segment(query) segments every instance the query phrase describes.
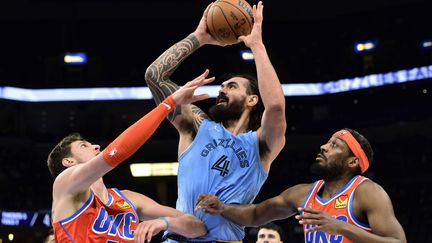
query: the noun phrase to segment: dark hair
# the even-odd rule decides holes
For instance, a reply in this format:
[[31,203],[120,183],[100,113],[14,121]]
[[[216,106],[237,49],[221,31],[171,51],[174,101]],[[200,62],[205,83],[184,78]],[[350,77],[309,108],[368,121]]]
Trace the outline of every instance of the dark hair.
[[[352,129],[349,128],[345,128],[343,129],[349,131],[361,146],[361,147],[365,153],[369,161],[369,167],[372,165],[374,153],[372,148],[369,142],[363,135],[356,131]],[[358,174],[361,174],[361,170],[359,167],[358,172]]]
[[261,229],[268,229],[276,231],[279,235],[282,242],[284,237],[282,228],[274,223],[268,223],[264,225],[263,225],[258,228],[258,232]]
[[53,228],[50,228],[48,232],[46,233],[44,237],[44,241],[42,242],[47,243],[48,242],[49,236],[54,235]]
[[255,131],[256,130],[261,126],[261,123],[262,115],[264,111],[264,105],[261,98],[258,87],[258,83],[257,79],[253,76],[248,74],[241,74],[227,73],[229,74],[222,75],[220,79],[224,81],[236,77],[247,79],[249,84],[246,91],[248,95],[257,95],[258,97],[258,102],[253,108],[250,114],[249,124],[248,125],[248,129]]
[[62,139],[52,150],[48,156],[47,163],[50,172],[53,177],[56,178],[60,173],[66,169],[68,168],[64,166],[63,167],[62,161],[64,158],[72,156],[71,155],[71,146],[70,146],[73,142],[77,141],[86,140],[78,133],[72,133]]

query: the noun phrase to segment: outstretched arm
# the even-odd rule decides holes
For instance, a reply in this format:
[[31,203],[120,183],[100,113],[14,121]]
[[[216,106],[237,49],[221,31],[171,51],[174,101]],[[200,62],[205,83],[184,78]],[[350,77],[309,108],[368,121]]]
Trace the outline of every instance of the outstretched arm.
[[54,197],[62,195],[73,195],[83,191],[109,171],[132,155],[154,132],[167,115],[174,109],[176,104],[180,105],[208,98],[207,94],[197,95],[193,95],[196,88],[207,83],[212,81],[203,78],[189,82],[170,96],[163,102],[138,121],[132,125],[120,135],[104,150],[88,161],[71,167],[62,172],[55,180],[53,189]]
[[257,75],[260,94],[265,108],[262,119],[261,127],[259,131],[260,137],[260,141],[264,146],[265,150],[261,152],[261,156],[267,171],[269,170],[271,162],[275,159],[284,146],[285,142],[285,132],[286,128],[285,111],[285,99],[279,79],[267,53],[266,48],[262,40],[263,7],[261,0],[258,4],[253,6],[254,25],[251,34],[247,36],[242,36],[238,38],[242,41],[252,50],[254,57],[257,71]]
[[231,204],[223,204],[215,195],[207,194],[202,194],[199,196],[196,208],[210,214],[220,214],[237,224],[245,226],[258,226],[268,222],[289,217],[293,215],[297,212],[297,208],[301,203],[311,185],[308,185],[303,184],[294,186],[286,190],[277,196],[266,200],[258,204],[237,205]]
[[151,238],[162,231],[167,230],[184,236],[190,238],[200,237],[206,234],[207,230],[203,222],[192,215],[181,212],[173,208],[161,205],[148,197],[144,195],[126,190],[123,193],[133,202],[136,207],[141,220],[143,220],[134,233],[135,241],[138,242],[145,242],[144,239],[151,243]]
[[296,216],[300,224],[313,224],[317,226],[307,231],[323,231],[335,235],[342,235],[354,242],[381,243],[406,243],[406,238],[403,228],[395,217],[391,201],[387,194],[382,187],[375,183],[367,180],[356,189],[353,206],[354,210],[358,207],[360,212],[365,214],[368,222],[373,232],[368,232],[358,227],[336,219],[327,213],[309,208],[300,209],[300,212],[306,212]]

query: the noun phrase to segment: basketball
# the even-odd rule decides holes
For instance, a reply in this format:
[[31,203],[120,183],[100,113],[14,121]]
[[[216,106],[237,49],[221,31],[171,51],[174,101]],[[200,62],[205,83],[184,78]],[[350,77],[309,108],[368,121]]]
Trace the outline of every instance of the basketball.
[[208,11],[207,16],[207,27],[210,33],[214,38],[223,43],[228,44],[236,44],[239,36],[246,35],[250,34],[252,29],[253,23],[253,19],[252,8],[249,3],[244,0],[217,0],[211,7]]

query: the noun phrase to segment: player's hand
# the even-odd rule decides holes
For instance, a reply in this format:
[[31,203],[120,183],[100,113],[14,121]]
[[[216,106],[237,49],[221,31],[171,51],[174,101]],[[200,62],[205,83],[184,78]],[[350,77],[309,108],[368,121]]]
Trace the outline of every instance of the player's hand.
[[207,27],[207,15],[209,10],[213,4],[213,2],[209,4],[204,12],[202,17],[197,28],[193,33],[198,40],[201,46],[207,44],[217,45],[221,46],[225,46],[227,45],[219,41],[211,36],[209,31]]
[[238,39],[243,42],[247,47],[252,48],[256,45],[259,45],[263,43],[262,38],[262,31],[263,11],[263,7],[264,7],[261,0],[260,2],[259,0],[258,5],[253,5],[252,9],[254,22],[251,33],[249,35],[245,36],[240,36]]
[[224,204],[220,201],[218,197],[212,194],[200,194],[196,205],[196,210],[200,210],[207,213],[212,214],[220,214],[223,212],[224,208]]
[[161,219],[152,219],[154,220],[149,220],[143,221],[139,224],[137,228],[134,232],[134,238],[136,243],[138,243],[151,242],[152,236],[156,235],[157,234],[166,229],[166,225],[164,221]]
[[323,211],[310,208],[298,208],[299,214],[294,217],[299,221],[299,224],[306,225],[306,224],[311,225],[315,225],[307,230],[309,232],[322,231],[332,235],[341,235],[340,230],[344,225],[345,222],[337,219],[332,215]]
[[177,105],[185,104],[189,104],[198,101],[203,100],[209,98],[209,94],[203,94],[195,95],[194,93],[197,88],[203,85],[205,85],[214,81],[215,77],[207,78],[209,71],[207,68],[204,73],[195,78],[194,80],[190,81],[183,86],[177,90],[172,94],[172,97]]

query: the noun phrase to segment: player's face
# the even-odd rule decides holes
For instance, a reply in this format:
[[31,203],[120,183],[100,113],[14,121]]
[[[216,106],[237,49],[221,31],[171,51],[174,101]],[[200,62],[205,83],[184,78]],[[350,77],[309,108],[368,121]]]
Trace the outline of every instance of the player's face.
[[332,136],[328,142],[320,147],[320,151],[317,155],[315,163],[311,166],[311,171],[321,176],[325,179],[331,179],[341,175],[347,166],[345,162],[349,155],[349,149],[347,145],[343,140],[336,136]]
[[264,228],[260,229],[257,235],[257,243],[280,243],[281,241],[279,234],[277,231],[271,229],[267,229]]
[[219,91],[219,95],[216,99],[216,104],[211,107],[209,111],[209,114],[212,119],[218,122],[222,121],[239,119],[241,115],[245,109],[246,105],[247,91],[248,80],[244,78],[238,77],[234,77],[222,83],[221,88]]
[[88,161],[100,153],[100,146],[98,145],[92,144],[87,141],[79,140],[78,141],[74,141],[71,145],[71,150],[73,158],[79,163],[84,163]]

